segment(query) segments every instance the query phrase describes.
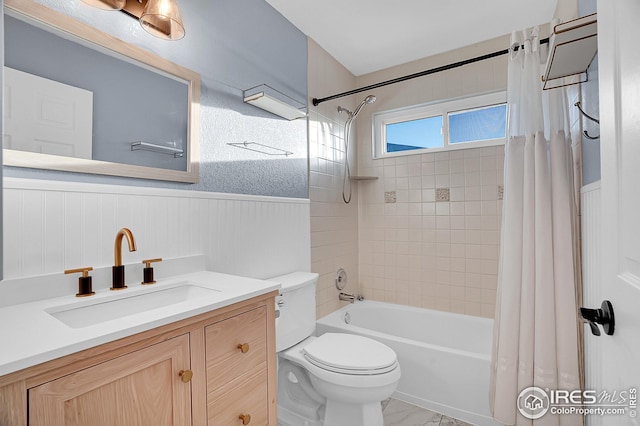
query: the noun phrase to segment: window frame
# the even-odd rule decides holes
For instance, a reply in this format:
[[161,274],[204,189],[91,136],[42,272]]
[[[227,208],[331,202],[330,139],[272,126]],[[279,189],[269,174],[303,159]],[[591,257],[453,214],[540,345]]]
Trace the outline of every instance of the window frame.
[[[449,143],[449,114],[469,110],[505,104],[507,100],[506,91],[502,91],[442,101],[434,102],[378,112],[372,114],[372,131],[373,159],[378,159],[401,156],[466,149],[490,146],[504,145],[507,137],[500,138],[465,142]],[[420,148],[412,150],[386,152],[386,125],[434,117],[442,116],[442,126],[443,146],[431,148]]]

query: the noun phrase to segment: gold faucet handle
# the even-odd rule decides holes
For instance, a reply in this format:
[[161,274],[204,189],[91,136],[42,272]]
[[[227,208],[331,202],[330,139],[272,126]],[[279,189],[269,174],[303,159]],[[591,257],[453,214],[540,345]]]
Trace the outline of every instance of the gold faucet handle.
[[141,284],[145,285],[154,284],[156,283],[154,276],[154,271],[152,267],[151,268],[151,263],[158,262],[162,261],[162,258],[156,258],[152,259],[148,259],[141,261],[145,266],[143,273],[143,280]]
[[151,267],[151,263],[158,262],[162,261],[162,258],[153,258],[155,259],[151,259],[143,260],[142,263],[145,264],[146,269]]
[[67,274],[80,273],[83,275],[78,278],[78,292],[75,297],[82,297],[94,295],[95,293],[92,289],[92,278],[89,274],[89,271],[93,271],[93,267],[84,267],[86,268],[81,268],[65,270],[64,273]]
[[86,268],[81,268],[65,270],[64,272],[65,274],[82,273],[82,277],[85,278],[89,276],[88,272],[93,270],[93,267],[84,267]]

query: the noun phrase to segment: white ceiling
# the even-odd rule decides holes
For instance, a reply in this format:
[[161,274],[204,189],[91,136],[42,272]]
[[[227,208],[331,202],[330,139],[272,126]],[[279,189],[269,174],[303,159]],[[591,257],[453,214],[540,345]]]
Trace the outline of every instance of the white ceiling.
[[305,34],[314,40],[356,76],[401,64],[507,34],[517,30],[551,21],[558,0],[345,0],[265,0],[270,4]]

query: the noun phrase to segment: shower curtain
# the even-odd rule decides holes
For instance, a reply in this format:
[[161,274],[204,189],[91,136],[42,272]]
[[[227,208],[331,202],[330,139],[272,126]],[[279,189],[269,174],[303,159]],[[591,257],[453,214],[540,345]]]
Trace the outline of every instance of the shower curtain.
[[582,416],[555,415],[547,413],[534,420],[522,415],[518,408],[519,394],[529,387],[570,390],[581,389],[581,367],[580,330],[582,326],[577,317],[578,275],[574,268],[576,256],[576,206],[574,201],[573,170],[568,105],[565,89],[542,90],[538,30],[512,35],[508,69],[508,100],[509,110],[508,135],[505,150],[505,186],[496,311],[492,353],[490,398],[493,417],[503,425],[582,425]]

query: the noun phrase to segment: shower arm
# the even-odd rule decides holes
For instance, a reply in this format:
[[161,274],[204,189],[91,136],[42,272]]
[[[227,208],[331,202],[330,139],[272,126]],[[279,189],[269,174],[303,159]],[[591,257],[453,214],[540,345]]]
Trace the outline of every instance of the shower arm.
[[353,117],[353,113],[349,110],[346,108],[339,106],[338,105],[337,109],[339,113],[344,112],[348,115],[349,118]]
[[376,97],[373,95],[369,95],[355,108],[353,112],[343,107],[339,106],[337,108],[339,113],[342,112],[346,112],[348,116],[348,119],[352,120],[355,119],[365,105],[374,103],[376,101]]

